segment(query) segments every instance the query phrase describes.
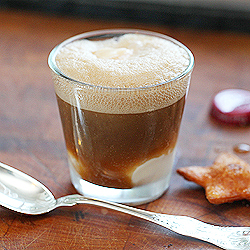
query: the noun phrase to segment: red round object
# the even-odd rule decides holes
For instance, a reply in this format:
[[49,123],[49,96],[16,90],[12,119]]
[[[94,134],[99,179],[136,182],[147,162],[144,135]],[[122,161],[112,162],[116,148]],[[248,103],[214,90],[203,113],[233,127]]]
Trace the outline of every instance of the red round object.
[[211,115],[213,117],[217,120],[224,123],[234,125],[242,126],[246,126],[250,124],[250,91],[239,89],[226,89],[216,94],[212,102]]

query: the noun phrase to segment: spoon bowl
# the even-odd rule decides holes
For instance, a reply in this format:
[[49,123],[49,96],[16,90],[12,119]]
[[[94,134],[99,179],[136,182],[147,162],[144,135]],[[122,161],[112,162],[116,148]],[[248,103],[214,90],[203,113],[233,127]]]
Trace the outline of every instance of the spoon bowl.
[[40,214],[48,212],[55,206],[57,202],[55,198],[51,192],[41,183],[33,178],[5,164],[0,163],[0,204],[5,207],[20,213],[29,214]]
[[56,199],[50,191],[43,184],[22,172],[7,165],[0,162],[0,205],[20,213],[35,215],[47,213],[58,207],[65,206],[72,206],[76,204],[90,204],[103,207],[132,215],[146,220],[162,226],[166,228],[182,235],[191,237],[211,243],[224,249],[233,249],[250,250],[250,227],[224,227],[208,224],[193,218],[185,216],[179,216],[155,213],[116,203],[87,197],[77,194],[70,195]]

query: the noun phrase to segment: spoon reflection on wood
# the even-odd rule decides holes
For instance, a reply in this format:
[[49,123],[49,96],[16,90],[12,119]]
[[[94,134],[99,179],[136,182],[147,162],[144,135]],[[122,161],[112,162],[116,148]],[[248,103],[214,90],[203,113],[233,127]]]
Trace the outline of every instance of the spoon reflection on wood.
[[70,195],[56,199],[50,191],[42,184],[33,178],[5,164],[0,163],[0,205],[17,212],[31,215],[35,215],[47,213],[58,207],[65,206],[72,206],[78,204],[91,204],[111,209],[144,219],[164,227],[182,235],[191,237],[211,243],[224,249],[233,249],[250,250],[250,227],[224,227],[211,225],[190,217],[184,216],[179,216],[155,213],[116,203],[87,197],[77,194]]

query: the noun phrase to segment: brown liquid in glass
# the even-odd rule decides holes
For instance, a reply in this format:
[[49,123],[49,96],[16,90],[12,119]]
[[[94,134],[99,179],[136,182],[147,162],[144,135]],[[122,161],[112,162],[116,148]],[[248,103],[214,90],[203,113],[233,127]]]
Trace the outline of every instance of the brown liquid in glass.
[[134,186],[131,180],[131,175],[136,168],[148,160],[172,152],[176,144],[177,138],[185,101],[185,96],[170,106],[150,112],[135,114],[113,114],[101,113],[84,110],[69,104],[61,99],[57,96],[64,134],[68,153],[77,160],[77,164],[72,164],[82,178],[92,183],[108,187],[121,188],[131,188]]

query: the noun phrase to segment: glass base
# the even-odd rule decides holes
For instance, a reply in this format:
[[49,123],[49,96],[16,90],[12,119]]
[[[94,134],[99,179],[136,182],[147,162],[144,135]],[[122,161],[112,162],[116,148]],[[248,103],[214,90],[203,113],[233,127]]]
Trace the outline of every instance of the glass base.
[[82,179],[81,177],[75,170],[71,165],[70,167],[71,181],[74,186],[79,193],[85,196],[105,200],[120,203],[134,205],[138,205],[150,202],[160,197],[167,189],[169,185],[171,173],[166,178],[153,183],[147,184],[148,185],[139,186],[129,189],[121,189],[105,187],[94,184]]

